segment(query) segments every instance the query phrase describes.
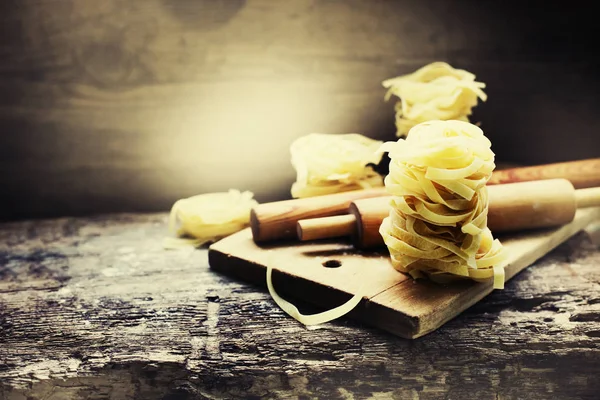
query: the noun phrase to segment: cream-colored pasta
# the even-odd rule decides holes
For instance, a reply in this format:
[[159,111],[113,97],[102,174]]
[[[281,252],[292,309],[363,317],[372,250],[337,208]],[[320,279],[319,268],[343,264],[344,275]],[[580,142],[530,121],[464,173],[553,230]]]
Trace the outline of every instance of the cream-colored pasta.
[[472,108],[477,105],[479,99],[485,101],[487,97],[483,90],[485,83],[475,81],[475,75],[465,70],[455,69],[446,63],[440,62],[434,62],[410,74],[389,79],[383,82],[383,86],[388,89],[386,96],[387,101],[393,94],[399,98],[395,106],[397,134],[400,137],[406,136],[409,130],[417,124],[432,120],[456,120],[467,121],[472,112]]
[[297,173],[297,178],[291,189],[291,193],[294,198],[303,198],[354,190],[383,186],[383,178],[367,164],[376,164],[380,162],[382,155],[376,151],[382,143],[359,134],[345,134],[339,135],[314,133],[299,138],[293,142],[290,148],[291,162]]
[[[381,161],[382,153],[378,151],[382,143],[359,134],[346,134],[338,135],[313,133],[297,139],[291,146],[291,161],[297,173],[297,179],[291,190],[293,197],[298,198],[310,197],[353,190],[383,186],[383,178],[367,164],[376,164]],[[272,268],[270,264],[267,269],[266,280],[269,292],[274,300],[286,313],[305,325],[318,325],[338,318],[350,312],[363,298],[362,286],[351,299],[339,306],[321,313],[310,315],[301,314],[295,306],[278,295],[272,283]]]
[[361,286],[355,295],[347,301],[339,306],[316,314],[306,315],[301,313],[295,305],[282,298],[276,291],[272,282],[272,275],[273,269],[270,263],[267,267],[266,276],[267,287],[270,294],[278,306],[285,312],[301,323],[307,326],[315,325],[319,325],[336,319],[347,314],[359,304],[363,297],[364,288]]
[[380,232],[390,252],[392,263],[395,268],[416,278],[424,275],[442,281],[450,276],[458,276],[481,280],[493,278],[495,288],[503,288],[506,255],[499,241],[494,239],[487,226],[488,201],[486,184],[495,166],[491,144],[479,127],[463,121],[430,121],[414,126],[406,139],[385,143],[381,148],[390,155],[390,174],[384,179],[388,192],[393,195],[389,216],[381,223]]
[[184,199],[178,200],[172,207],[169,219],[169,231],[177,237],[164,239],[164,248],[178,248],[192,245],[197,246],[220,239],[241,230],[249,225],[250,215],[250,210],[258,204],[253,198],[253,193],[248,191],[242,192],[232,189],[227,192],[203,194]]

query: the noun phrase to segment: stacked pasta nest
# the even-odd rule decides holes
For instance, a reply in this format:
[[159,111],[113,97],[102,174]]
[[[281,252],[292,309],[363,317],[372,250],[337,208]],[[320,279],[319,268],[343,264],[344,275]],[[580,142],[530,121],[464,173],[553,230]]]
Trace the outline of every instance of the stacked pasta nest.
[[488,202],[486,185],[495,167],[491,144],[479,127],[463,121],[430,121],[414,126],[406,139],[385,143],[381,148],[390,155],[390,172],[385,181],[386,189],[393,197],[389,215],[381,225],[380,232],[390,252],[393,266],[398,270],[416,277],[428,276],[435,280],[447,280],[450,276],[466,277],[477,280],[494,278],[494,287],[502,289],[504,282],[504,265],[507,258],[499,241],[493,238],[487,226]]

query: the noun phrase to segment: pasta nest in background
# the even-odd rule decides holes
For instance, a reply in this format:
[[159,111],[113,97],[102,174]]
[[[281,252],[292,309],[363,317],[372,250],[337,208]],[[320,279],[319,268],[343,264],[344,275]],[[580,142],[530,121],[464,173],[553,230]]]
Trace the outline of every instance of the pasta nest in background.
[[295,140],[290,147],[291,162],[297,173],[296,182],[292,184],[291,193],[293,198],[303,198],[354,190],[383,186],[383,178],[368,164],[376,164],[381,161],[382,155],[378,150],[382,142],[355,133],[338,135],[330,134],[313,133],[301,137]]
[[412,127],[423,122],[433,120],[458,120],[468,122],[473,107],[477,105],[479,99],[486,102],[487,96],[483,91],[484,83],[475,81],[475,75],[465,70],[455,69],[446,63],[436,62],[421,68],[413,73],[386,80],[381,84],[388,90],[384,99],[389,100],[393,94],[400,100],[395,104],[397,136],[402,137],[406,136]]

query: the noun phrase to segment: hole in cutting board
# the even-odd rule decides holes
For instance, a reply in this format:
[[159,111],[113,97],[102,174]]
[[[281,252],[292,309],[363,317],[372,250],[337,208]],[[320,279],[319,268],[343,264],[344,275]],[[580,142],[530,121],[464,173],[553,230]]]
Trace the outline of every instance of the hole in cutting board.
[[338,260],[332,259],[334,260],[328,260],[322,263],[323,266],[327,268],[339,268],[342,264],[342,262]]

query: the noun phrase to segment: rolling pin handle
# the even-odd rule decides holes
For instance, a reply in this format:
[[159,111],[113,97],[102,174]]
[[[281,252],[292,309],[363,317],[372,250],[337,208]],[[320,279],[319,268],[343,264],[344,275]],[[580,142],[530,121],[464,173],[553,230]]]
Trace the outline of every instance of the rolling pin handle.
[[584,208],[591,207],[600,206],[600,187],[591,188],[579,189],[575,191],[575,195],[577,206],[577,208]]
[[351,236],[355,234],[357,227],[357,222],[356,217],[352,214],[300,220],[297,223],[297,232],[298,238],[302,241],[308,241],[310,240]]

